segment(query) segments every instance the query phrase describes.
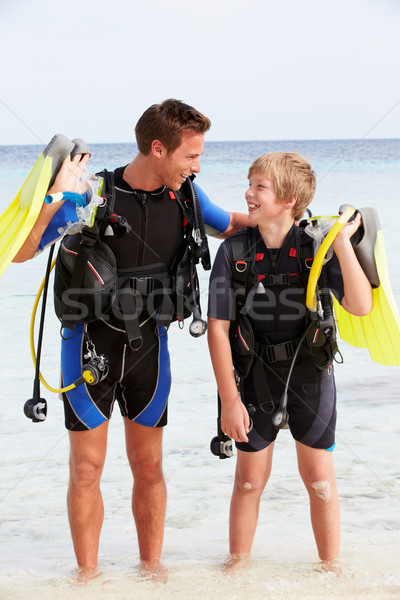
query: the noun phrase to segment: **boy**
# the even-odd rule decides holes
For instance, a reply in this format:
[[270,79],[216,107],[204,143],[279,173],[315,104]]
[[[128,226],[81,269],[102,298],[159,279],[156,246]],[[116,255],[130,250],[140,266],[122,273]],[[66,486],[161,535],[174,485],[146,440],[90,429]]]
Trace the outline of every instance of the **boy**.
[[[224,242],[218,250],[210,280],[209,315],[209,347],[221,402],[221,426],[224,433],[236,441],[237,461],[230,513],[230,568],[239,565],[249,556],[256,529],[261,495],[270,475],[274,444],[278,431],[273,422],[296,349],[300,345],[290,381],[288,397],[289,428],[295,440],[300,474],[309,495],[311,519],[319,556],[325,568],[332,568],[339,555],[340,527],[339,503],[332,455],[336,417],[336,396],[332,360],[322,360],[313,353],[310,343],[300,341],[311,320],[305,306],[305,293],[312,254],[312,242],[303,229],[295,224],[313,198],[316,185],[315,175],[307,161],[296,153],[270,153],[257,158],[249,169],[249,187],[246,193],[250,226]],[[335,255],[327,264],[328,287],[334,290],[344,308],[355,315],[367,315],[372,308],[372,289],[356,258],[350,240],[362,219],[358,216],[343,227],[333,243]],[[245,296],[240,304],[235,297],[242,292],[235,281],[238,272],[246,268],[250,271]],[[246,366],[240,358],[240,343],[247,351],[253,335],[254,340]],[[235,247],[247,247],[248,261],[235,258]],[[233,367],[240,373],[239,392]],[[325,345],[329,357],[329,339]],[[252,421],[251,427],[247,406],[250,410]]]

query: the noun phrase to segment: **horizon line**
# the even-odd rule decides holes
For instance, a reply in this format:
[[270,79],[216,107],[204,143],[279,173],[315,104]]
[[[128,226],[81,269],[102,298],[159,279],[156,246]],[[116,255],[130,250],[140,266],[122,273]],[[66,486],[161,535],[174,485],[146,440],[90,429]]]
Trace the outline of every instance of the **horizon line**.
[[[354,141],[360,142],[363,141],[385,141],[389,140],[393,141],[400,140],[400,137],[387,137],[367,138],[363,137],[361,138],[351,137],[347,138],[343,137],[337,138],[287,138],[265,139],[238,139],[232,140],[228,139],[222,140],[205,140],[205,144],[222,143],[247,143],[251,142],[258,143],[285,142],[308,142]],[[136,141],[128,142],[117,142],[86,142],[90,145],[137,145]],[[43,146],[39,143],[18,143],[16,144],[0,144],[0,148],[3,147],[30,146]]]

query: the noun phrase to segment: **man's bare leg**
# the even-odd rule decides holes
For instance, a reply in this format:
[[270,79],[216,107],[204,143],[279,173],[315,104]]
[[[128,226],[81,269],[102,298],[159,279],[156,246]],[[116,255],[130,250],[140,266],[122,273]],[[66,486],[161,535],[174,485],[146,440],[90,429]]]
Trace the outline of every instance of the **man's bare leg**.
[[165,570],[160,564],[163,541],[166,505],[166,488],[162,470],[162,428],[153,428],[140,425],[125,418],[126,446],[129,461],[134,479],[132,498],[132,509],[136,525],[140,556],[144,572],[149,572],[162,579],[164,578]]
[[68,510],[71,532],[77,562],[82,574],[82,579],[89,579],[97,574],[97,565],[100,533],[102,525],[104,512],[103,503],[100,490],[100,481],[106,454],[108,426],[108,422],[106,422],[93,430],[70,432],[70,479],[67,498]]

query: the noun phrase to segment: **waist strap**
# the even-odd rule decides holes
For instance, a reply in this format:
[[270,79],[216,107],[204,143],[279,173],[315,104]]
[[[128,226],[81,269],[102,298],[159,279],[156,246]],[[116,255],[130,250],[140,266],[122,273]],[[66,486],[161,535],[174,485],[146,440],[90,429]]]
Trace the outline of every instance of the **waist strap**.
[[301,278],[300,274],[296,273],[283,273],[281,274],[273,274],[259,275],[258,277],[262,284],[267,287],[275,286],[286,286],[296,284],[301,282]]
[[266,357],[266,361],[269,363],[274,363],[278,362],[292,359],[295,353],[298,344],[298,340],[290,340],[292,341],[285,342],[275,345],[268,345],[263,347]]
[[[174,305],[171,298],[173,280],[166,271],[156,273],[153,275],[137,275],[131,271],[123,274],[120,273],[118,279],[118,302],[128,339],[129,344],[132,350],[138,350],[141,348],[143,341],[140,329],[139,316],[143,311],[150,315],[156,315],[158,324],[168,327],[173,319],[174,309]],[[142,304],[145,300],[146,305]]]

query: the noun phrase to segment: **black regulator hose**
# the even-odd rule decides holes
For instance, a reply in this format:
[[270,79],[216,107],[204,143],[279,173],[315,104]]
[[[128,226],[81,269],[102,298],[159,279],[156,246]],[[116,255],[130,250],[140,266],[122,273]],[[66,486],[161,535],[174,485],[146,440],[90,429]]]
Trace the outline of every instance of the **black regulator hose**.
[[288,397],[288,391],[291,378],[294,366],[299,352],[310,329],[314,322],[315,321],[311,321],[306,330],[303,334],[297,346],[295,353],[291,362],[290,368],[287,376],[284,391],[281,397],[280,403],[277,411],[273,414],[272,418],[272,422],[275,428],[280,429],[285,428],[288,423],[289,418],[287,409]]
[[34,382],[33,387],[33,397],[25,402],[24,407],[24,414],[34,422],[41,422],[45,420],[47,415],[47,403],[45,399],[40,397],[40,364],[44,326],[46,307],[47,295],[55,243],[50,246],[46,270],[45,281],[43,291],[41,313],[38,336],[37,351]]

